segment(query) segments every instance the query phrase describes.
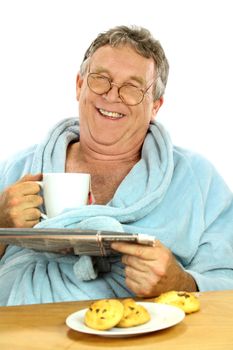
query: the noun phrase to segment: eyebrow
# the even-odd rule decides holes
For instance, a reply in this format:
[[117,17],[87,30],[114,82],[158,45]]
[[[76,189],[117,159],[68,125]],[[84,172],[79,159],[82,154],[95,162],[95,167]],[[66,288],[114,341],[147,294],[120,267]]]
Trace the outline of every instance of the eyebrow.
[[[143,78],[140,78],[142,77],[132,75],[127,78],[127,80],[133,80],[137,82],[138,83],[143,86],[146,83]],[[101,66],[97,66],[99,67],[95,68],[95,73],[106,73],[110,75],[111,77],[111,72],[107,69]]]

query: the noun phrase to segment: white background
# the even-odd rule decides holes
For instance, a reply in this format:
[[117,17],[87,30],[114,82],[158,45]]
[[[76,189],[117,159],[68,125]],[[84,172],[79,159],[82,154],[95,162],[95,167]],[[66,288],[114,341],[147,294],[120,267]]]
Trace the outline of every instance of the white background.
[[165,50],[170,63],[170,75],[164,103],[157,119],[166,126],[175,144],[201,153],[214,164],[233,190],[233,173],[232,158],[233,142],[232,131],[233,109],[233,47],[232,35],[233,31],[232,0],[120,0],[116,1],[106,0],[0,0],[0,160],[15,152],[41,140],[53,124],[65,117],[76,116],[78,108],[75,96],[75,84],[76,74],[86,49],[99,32],[104,31],[115,25],[134,24],[147,27],[161,43]]

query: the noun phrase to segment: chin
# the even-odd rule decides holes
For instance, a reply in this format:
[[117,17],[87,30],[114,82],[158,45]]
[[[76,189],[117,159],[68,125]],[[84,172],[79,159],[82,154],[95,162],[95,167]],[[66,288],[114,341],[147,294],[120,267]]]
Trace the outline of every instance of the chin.
[[106,147],[118,147],[119,149],[119,139],[105,138],[95,137],[97,138],[92,138],[92,141],[98,146],[103,147],[101,146]]

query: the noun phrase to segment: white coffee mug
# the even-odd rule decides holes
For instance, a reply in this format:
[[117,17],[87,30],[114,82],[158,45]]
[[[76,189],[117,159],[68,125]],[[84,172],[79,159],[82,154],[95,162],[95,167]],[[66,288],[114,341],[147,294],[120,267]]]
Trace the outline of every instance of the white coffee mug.
[[42,194],[44,199],[44,204],[46,212],[46,215],[42,214],[41,216],[44,218],[51,218],[60,214],[65,210],[77,208],[88,204],[88,201],[90,189],[90,174],[84,173],[43,173],[43,181],[36,182],[41,186],[42,190]]

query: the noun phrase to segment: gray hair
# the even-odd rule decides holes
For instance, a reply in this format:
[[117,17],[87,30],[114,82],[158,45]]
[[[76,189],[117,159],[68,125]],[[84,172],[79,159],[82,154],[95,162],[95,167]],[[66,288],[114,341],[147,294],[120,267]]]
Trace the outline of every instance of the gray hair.
[[169,70],[169,64],[164,52],[163,48],[158,40],[154,39],[150,32],[146,29],[142,27],[133,26],[129,27],[125,26],[117,26],[103,33],[100,33],[96,38],[91,44],[85,53],[83,61],[80,67],[80,73],[82,77],[87,71],[89,64],[89,59],[97,49],[103,46],[108,45],[113,47],[117,47],[123,45],[129,45],[139,54],[144,57],[149,58],[153,58],[157,74],[156,80],[154,85],[153,92],[154,100],[158,99],[164,94],[167,82]]

